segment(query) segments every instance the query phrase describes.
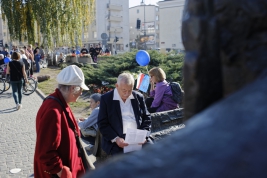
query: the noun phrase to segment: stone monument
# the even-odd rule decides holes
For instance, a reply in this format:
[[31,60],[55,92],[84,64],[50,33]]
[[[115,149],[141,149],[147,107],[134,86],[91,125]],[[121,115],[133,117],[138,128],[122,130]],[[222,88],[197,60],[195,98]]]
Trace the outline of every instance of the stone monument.
[[210,178],[240,177],[244,178],[259,177],[266,177],[267,154],[265,154],[267,147],[267,118],[267,58],[267,10],[267,0],[244,0],[240,1],[228,0],[186,0],[184,11],[182,33],[186,54],[184,66],[185,114],[187,120],[185,128],[176,132],[172,135],[153,146],[145,148],[141,151],[115,158],[106,164],[85,176],[90,178],[99,177],[186,177],[192,178],[197,177]]

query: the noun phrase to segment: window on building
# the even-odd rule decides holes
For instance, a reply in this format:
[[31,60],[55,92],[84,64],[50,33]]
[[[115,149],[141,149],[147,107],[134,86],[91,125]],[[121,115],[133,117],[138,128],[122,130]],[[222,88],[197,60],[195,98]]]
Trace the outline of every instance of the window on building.
[[159,20],[159,16],[157,14],[156,18],[157,22]]
[[96,38],[97,38],[97,32],[93,32],[93,37]]
[[160,29],[159,28],[159,25],[156,25],[156,30]]
[[176,44],[172,44],[172,47],[176,47]]
[[137,13],[139,13],[139,9],[137,9]]
[[158,7],[156,7],[156,11],[158,11]]
[[147,31],[149,33],[155,33],[155,29],[153,28],[148,28]]
[[86,33],[84,33],[83,36],[84,39],[88,39],[88,34]]
[[3,35],[6,36],[6,32],[4,32]]

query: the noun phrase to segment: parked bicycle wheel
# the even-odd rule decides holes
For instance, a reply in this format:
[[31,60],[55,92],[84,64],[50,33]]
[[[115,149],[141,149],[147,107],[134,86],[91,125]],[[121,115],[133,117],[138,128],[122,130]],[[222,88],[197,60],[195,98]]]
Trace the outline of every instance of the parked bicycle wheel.
[[0,78],[0,94],[2,94],[5,90],[5,80],[4,80]]
[[5,81],[5,87],[4,91],[5,91],[9,90],[10,86],[10,82]]
[[28,78],[28,82],[23,89],[23,94],[26,95],[30,95],[31,94],[36,90],[37,86],[37,82],[32,78]]

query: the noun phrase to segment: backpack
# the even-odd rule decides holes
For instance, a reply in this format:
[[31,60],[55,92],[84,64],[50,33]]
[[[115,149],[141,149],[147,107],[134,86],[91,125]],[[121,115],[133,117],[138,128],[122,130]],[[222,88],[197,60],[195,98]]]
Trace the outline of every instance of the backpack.
[[184,92],[181,87],[179,83],[177,82],[170,82],[169,84],[171,87],[172,94],[171,98],[177,103],[180,105],[181,105],[183,100],[184,94]]
[[25,70],[29,70],[31,66],[31,65],[28,61],[27,59],[23,58],[22,59],[22,60],[25,66]]

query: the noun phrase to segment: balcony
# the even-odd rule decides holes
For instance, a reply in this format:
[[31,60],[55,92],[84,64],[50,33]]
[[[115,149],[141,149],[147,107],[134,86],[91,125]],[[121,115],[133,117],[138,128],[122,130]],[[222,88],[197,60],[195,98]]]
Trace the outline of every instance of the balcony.
[[123,20],[122,16],[113,16],[109,15],[108,18],[109,21],[113,21],[120,22]]
[[116,32],[114,31],[121,33],[119,32],[123,32],[123,28],[121,27],[114,27],[110,26],[112,27],[108,26],[107,29],[107,30],[111,32]]
[[123,9],[121,5],[111,4],[107,4],[107,6],[108,10],[117,11],[122,11]]

